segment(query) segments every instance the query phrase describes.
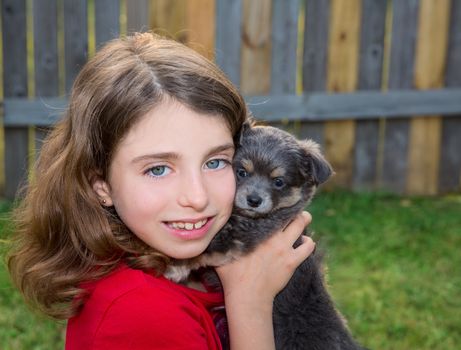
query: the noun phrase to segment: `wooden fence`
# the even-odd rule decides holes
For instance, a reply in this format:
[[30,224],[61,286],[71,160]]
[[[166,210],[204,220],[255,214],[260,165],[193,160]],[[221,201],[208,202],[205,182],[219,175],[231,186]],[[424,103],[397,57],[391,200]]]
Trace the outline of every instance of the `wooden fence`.
[[338,186],[362,190],[381,189],[410,194],[435,194],[459,191],[461,187],[461,50],[461,1],[453,0],[114,0],[1,0],[1,12],[3,88],[3,151],[4,178],[0,178],[3,195],[13,198],[32,157],[31,150],[39,147],[45,129],[58,119],[66,104],[65,97],[79,69],[101,44],[110,38],[134,31],[155,30],[172,36],[215,60],[247,97],[248,104],[256,117],[285,128],[301,137],[310,137],[321,143],[336,172],[333,183]]

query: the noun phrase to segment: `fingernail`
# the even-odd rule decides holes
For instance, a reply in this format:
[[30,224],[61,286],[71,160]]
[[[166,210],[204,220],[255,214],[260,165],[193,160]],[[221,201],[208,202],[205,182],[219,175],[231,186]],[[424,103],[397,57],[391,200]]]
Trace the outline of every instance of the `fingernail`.
[[307,223],[311,222],[312,221],[312,217],[310,213],[306,211],[304,211],[303,214],[303,216]]

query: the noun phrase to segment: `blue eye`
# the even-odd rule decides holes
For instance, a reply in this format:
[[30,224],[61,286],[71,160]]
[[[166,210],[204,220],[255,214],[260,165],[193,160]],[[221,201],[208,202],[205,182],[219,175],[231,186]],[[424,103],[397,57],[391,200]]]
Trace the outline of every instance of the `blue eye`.
[[172,171],[166,166],[160,165],[162,166],[156,166],[148,169],[147,171],[148,175],[152,176],[153,177],[161,177],[166,175],[170,173]]
[[227,165],[228,163],[228,162],[222,159],[215,159],[211,160],[206,163],[206,167],[209,169],[220,169]]
[[285,184],[284,180],[283,179],[283,178],[278,177],[273,179],[273,183],[276,188],[282,188]]

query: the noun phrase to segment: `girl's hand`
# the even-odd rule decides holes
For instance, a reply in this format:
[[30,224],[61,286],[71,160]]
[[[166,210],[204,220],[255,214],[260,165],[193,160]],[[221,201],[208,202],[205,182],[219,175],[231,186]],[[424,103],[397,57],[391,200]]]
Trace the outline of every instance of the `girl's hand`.
[[301,235],[306,225],[311,222],[311,216],[308,212],[303,212],[282,231],[276,233],[266,241],[259,246],[251,253],[223,266],[216,268],[218,274],[223,285],[226,300],[230,297],[237,297],[243,302],[272,305],[273,300],[277,293],[285,287],[297,267],[311,254],[315,247],[315,244],[310,237],[302,236],[302,244],[296,248],[293,248],[293,244]]
[[294,242],[299,238],[307,224],[312,220],[309,213],[305,212],[300,215],[282,231],[276,233],[270,238],[259,246],[251,253],[216,269],[223,285],[231,346],[232,350],[248,349],[257,350],[268,350],[275,349],[272,314],[273,301],[278,292],[287,284],[295,270],[313,251],[315,246],[311,238],[303,236],[302,244],[296,248],[293,247]]

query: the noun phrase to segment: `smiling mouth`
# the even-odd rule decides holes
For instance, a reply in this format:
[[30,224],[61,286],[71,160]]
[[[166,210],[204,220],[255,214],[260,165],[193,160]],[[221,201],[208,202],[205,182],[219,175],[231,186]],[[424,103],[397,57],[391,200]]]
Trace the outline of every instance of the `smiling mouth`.
[[194,222],[177,221],[175,222],[167,222],[167,225],[171,228],[178,230],[178,229],[183,230],[190,231],[199,229],[203,227],[208,222],[209,218],[207,218]]

